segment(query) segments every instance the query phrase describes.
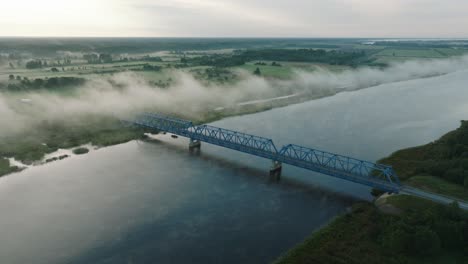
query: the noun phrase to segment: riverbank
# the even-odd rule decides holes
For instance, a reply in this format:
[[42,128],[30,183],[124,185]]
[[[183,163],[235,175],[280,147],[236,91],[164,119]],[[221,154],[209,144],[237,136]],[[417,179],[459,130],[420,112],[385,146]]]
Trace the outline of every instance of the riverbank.
[[20,170],[20,167],[26,168],[32,166],[63,159],[65,155],[69,156],[73,155],[73,149],[80,147],[86,147],[89,149],[100,148],[123,143],[133,140],[141,138],[146,131],[140,128],[128,127],[122,126],[119,120],[109,117],[99,117],[81,116],[74,120],[68,120],[68,122],[44,122],[40,124],[35,128],[34,133],[26,132],[1,138],[0,143],[0,156],[2,161],[0,164],[0,177]]
[[[338,217],[327,226],[316,232],[303,242],[292,249],[279,259],[276,263],[411,263],[468,263],[468,213],[460,209],[456,203],[446,206],[412,196],[404,195],[392,195],[377,199],[375,203],[356,203],[351,212]],[[468,122],[462,121],[459,128],[446,134],[439,139],[426,145],[400,150],[379,161],[393,165],[405,184],[450,196],[464,198],[468,197],[468,188],[456,182],[449,182],[453,170],[461,171],[460,175],[464,176],[468,133]]]
[[[34,125],[34,136],[29,132],[21,133],[14,136],[0,138],[0,158],[13,158],[25,164],[31,164],[44,158],[45,155],[52,153],[60,149],[68,149],[89,143],[99,147],[109,146],[126,142],[140,138],[144,132],[150,132],[139,129],[130,127],[123,127],[120,122],[114,117],[79,116],[71,118],[74,120],[49,122],[45,121],[39,124]],[[211,109],[205,111],[198,114],[196,119],[192,116],[181,117],[193,120],[196,124],[212,122],[228,117],[255,113],[265,111],[272,109],[305,102],[326,97],[330,97],[343,92],[350,92],[370,87],[360,87],[354,89],[346,88],[324,90],[317,93],[303,93],[251,101],[237,103],[223,108]],[[0,172],[0,176],[8,174],[15,171],[13,166],[7,166],[4,164]],[[152,111],[158,111],[156,108]]]
[[388,157],[379,160],[380,163],[391,165],[405,184],[418,188],[447,196],[451,196],[466,201],[468,200],[468,121],[461,121],[460,127],[453,131],[447,133],[433,142],[420,146],[404,149],[397,151]]
[[468,227],[468,215],[455,206],[444,206],[425,200],[404,195],[396,195],[387,198],[386,203],[401,211],[397,214],[382,211],[372,203],[358,203],[353,206],[352,212],[338,217],[327,226],[316,232],[309,238],[288,252],[274,263],[276,264],[299,263],[419,263],[466,263],[468,256],[464,255],[468,241],[468,235],[466,231]]

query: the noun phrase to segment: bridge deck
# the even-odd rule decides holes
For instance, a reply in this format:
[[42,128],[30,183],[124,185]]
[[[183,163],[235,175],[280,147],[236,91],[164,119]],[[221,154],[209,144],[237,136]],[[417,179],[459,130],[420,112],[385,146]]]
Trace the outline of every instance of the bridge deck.
[[393,169],[389,166],[374,163],[340,155],[296,145],[290,144],[283,147],[278,151],[273,141],[270,139],[235,131],[207,125],[202,125],[196,126],[190,121],[179,119],[158,114],[147,113],[139,116],[132,124],[171,133],[192,139],[224,147],[298,167],[369,186],[386,191],[398,193],[400,189],[400,183],[398,178]]

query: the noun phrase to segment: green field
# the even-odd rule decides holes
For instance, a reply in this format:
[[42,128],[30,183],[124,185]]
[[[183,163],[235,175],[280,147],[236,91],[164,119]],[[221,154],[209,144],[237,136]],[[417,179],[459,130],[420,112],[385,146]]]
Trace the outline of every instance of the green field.
[[435,50],[433,49],[393,49],[387,48],[375,54],[374,56],[378,57],[382,56],[389,57],[402,57],[421,58],[442,58],[446,57]]
[[459,56],[463,55],[468,54],[468,49],[449,48],[437,48],[436,51],[446,56]]
[[237,68],[239,68],[245,70],[251,73],[253,73],[257,67],[261,70],[261,75],[267,78],[271,78],[288,79],[292,77],[293,73],[293,69],[290,67],[285,66],[277,67],[279,66],[263,65],[254,65],[254,63],[248,63],[244,65]]

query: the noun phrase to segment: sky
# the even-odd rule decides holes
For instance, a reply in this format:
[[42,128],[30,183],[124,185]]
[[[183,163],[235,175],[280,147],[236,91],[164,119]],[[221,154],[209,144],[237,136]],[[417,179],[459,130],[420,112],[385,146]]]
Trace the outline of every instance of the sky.
[[254,37],[387,37],[444,38],[468,38],[468,0],[0,0],[1,12],[0,19],[0,36],[32,36],[43,37],[47,36],[70,37],[86,36],[93,37]]

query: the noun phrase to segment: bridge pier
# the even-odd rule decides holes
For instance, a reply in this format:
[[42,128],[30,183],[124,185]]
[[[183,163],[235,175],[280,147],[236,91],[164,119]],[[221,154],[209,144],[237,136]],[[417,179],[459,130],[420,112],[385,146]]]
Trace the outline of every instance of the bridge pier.
[[272,166],[270,169],[270,179],[274,180],[275,181],[279,181],[281,177],[282,165],[282,163],[278,161],[273,161]]
[[201,146],[201,142],[198,140],[190,139],[189,147],[189,151],[191,152],[195,150],[197,150],[199,153]]

